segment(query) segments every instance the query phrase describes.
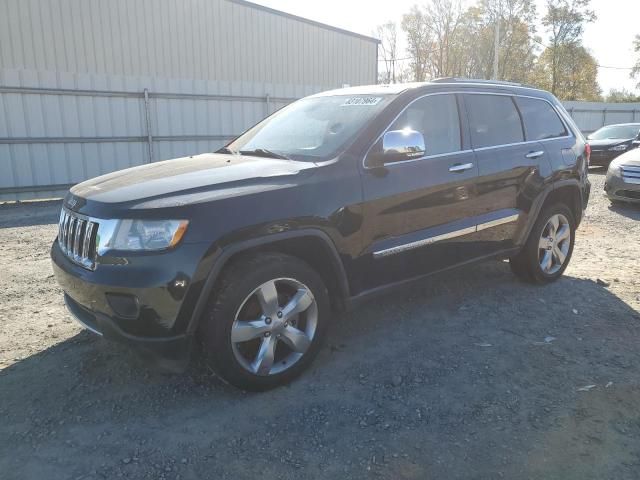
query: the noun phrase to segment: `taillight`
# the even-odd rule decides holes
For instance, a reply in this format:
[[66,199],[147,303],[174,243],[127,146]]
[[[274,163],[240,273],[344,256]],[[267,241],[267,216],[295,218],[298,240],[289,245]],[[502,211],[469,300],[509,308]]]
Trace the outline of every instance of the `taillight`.
[[591,148],[590,144],[586,143],[585,145],[585,149],[586,163],[588,167],[590,163]]

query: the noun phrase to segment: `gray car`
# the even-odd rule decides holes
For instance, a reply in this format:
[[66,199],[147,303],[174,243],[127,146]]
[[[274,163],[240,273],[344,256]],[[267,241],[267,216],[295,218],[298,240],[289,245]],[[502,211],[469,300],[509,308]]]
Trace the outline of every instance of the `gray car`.
[[640,203],[640,149],[635,149],[619,156],[610,163],[608,170],[604,188],[607,195],[612,202],[620,201],[629,202],[636,202]]

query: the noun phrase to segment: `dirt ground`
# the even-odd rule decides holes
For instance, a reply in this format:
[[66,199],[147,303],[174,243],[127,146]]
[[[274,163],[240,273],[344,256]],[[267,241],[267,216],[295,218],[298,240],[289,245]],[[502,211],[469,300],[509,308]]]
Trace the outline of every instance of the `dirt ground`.
[[105,478],[210,479],[370,479],[635,479],[640,478],[640,207],[612,208],[602,196],[603,174],[592,173],[593,193],[585,221],[579,230],[573,260],[564,278],[550,286],[536,287],[517,282],[505,262],[490,262],[437,276],[400,292],[382,297],[336,320],[325,348],[308,373],[290,386],[261,394],[247,394],[221,383],[203,367],[195,364],[184,376],[166,375],[150,370],[125,348],[103,341],[77,326],[66,311],[49,263],[48,250],[56,232],[59,202],[0,206],[0,479],[101,479]]

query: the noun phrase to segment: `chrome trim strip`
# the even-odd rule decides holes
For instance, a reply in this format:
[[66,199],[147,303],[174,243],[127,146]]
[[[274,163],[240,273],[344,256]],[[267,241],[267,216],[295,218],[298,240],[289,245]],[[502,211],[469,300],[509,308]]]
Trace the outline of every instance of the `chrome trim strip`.
[[487,229],[497,226],[517,221],[519,218],[519,214],[516,214],[501,218],[487,222],[482,223],[477,225],[477,231],[481,231]]
[[77,323],[87,330],[99,336],[103,336],[103,333],[99,331],[85,323],[81,320],[74,314],[71,312],[72,316]]
[[373,254],[374,258],[378,258],[403,252],[404,251],[435,243],[436,242],[454,238],[476,232],[476,227],[474,226],[431,237],[394,247],[389,248],[374,252]]
[[640,184],[640,178],[625,177],[622,179],[624,183],[633,184]]
[[[544,98],[514,93],[485,92],[456,90],[454,91],[436,92],[428,93],[416,98],[406,105],[393,119],[376,139],[375,139],[367,150],[362,161],[362,165],[365,170],[371,170],[366,164],[366,159],[373,147],[403,113],[415,102],[429,96],[442,95],[470,94],[479,95],[490,95],[505,96],[527,98],[543,101],[549,104],[553,110],[558,116],[563,124],[568,135],[546,139],[522,141],[522,142],[463,150],[459,150],[442,154],[429,155],[414,159],[384,164],[385,167],[393,165],[419,161],[446,155],[452,155],[466,153],[503,147],[539,143],[564,139],[577,138],[568,123],[564,116],[553,103]],[[529,87],[519,87],[523,89]]]
[[402,164],[410,163],[418,161],[447,156],[458,155],[473,153],[473,150],[460,150],[458,151],[439,154],[430,155],[426,155],[418,158],[399,161],[395,162],[385,163],[384,166],[389,167]]
[[68,302],[66,298],[65,299],[65,304],[67,308],[67,310],[71,315],[76,322],[84,328],[89,331],[99,336],[103,336],[103,333],[90,326],[84,322],[74,313],[72,308],[70,307]]
[[94,270],[96,266],[96,253],[97,249],[92,248],[92,239],[96,238],[95,233],[99,226],[99,220],[84,215],[69,211],[63,206],[59,228],[58,243],[62,251],[67,258],[74,263],[90,270]]
[[627,171],[630,173],[640,173],[640,166],[622,165],[620,167],[623,171]]
[[89,259],[90,247],[91,238],[93,235],[94,225],[96,224],[90,221],[87,221],[87,226],[83,243],[82,250],[82,257]]
[[519,219],[520,214],[514,214],[494,220],[446,233],[430,237],[420,240],[373,252],[373,258],[379,258],[400,253],[409,250],[432,244],[441,241],[459,237],[505,224],[514,222]]

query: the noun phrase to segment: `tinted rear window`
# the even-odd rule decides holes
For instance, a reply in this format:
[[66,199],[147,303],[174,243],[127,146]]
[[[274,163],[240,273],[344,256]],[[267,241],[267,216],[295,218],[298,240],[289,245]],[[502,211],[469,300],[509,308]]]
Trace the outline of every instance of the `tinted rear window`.
[[525,141],[520,117],[511,96],[466,94],[465,98],[470,122],[472,143],[474,148],[488,147]]
[[527,140],[539,140],[567,136],[566,128],[555,111],[550,104],[543,100],[535,99],[531,98],[515,97],[515,101],[522,114],[525,130]]

